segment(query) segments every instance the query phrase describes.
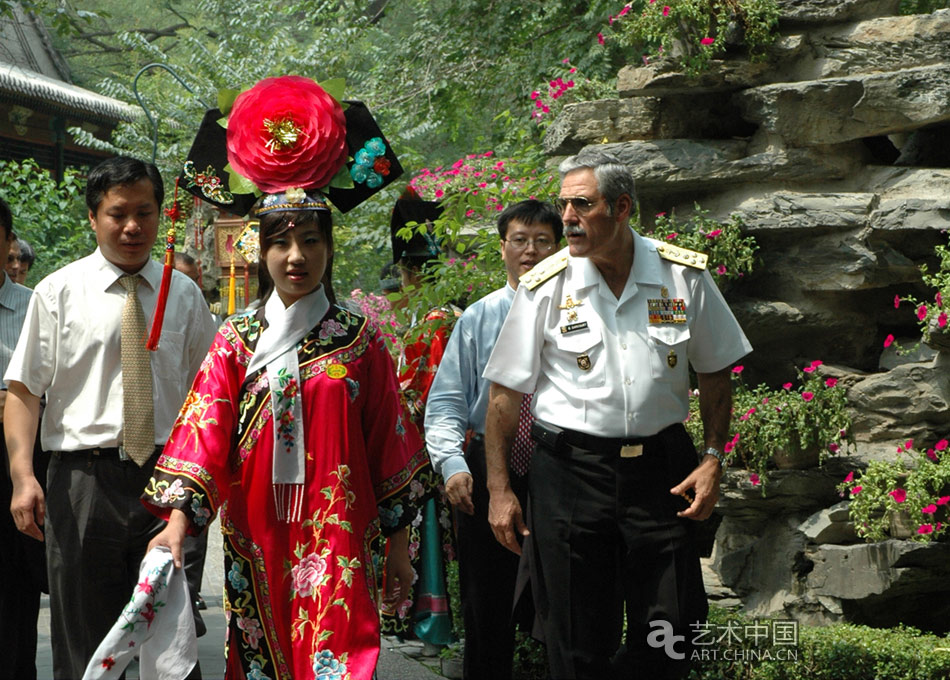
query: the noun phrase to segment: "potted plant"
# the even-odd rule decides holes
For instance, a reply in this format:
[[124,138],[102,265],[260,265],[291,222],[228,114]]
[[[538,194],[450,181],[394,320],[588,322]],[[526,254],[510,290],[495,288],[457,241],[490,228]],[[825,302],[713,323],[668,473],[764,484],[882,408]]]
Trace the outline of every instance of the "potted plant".
[[870,542],[891,538],[911,538],[925,543],[945,535],[950,514],[950,458],[947,439],[941,439],[932,447],[925,450],[915,449],[913,440],[908,440],[897,448],[897,458],[891,461],[873,460],[863,472],[850,472],[838,486],[841,495],[850,498],[849,511],[857,535]]
[[[777,390],[763,383],[751,389],[741,380],[742,366],[733,367],[733,407],[730,428],[731,440],[726,443],[724,453],[728,463],[750,470],[750,483],[764,486],[770,470],[778,468],[802,468],[819,465],[826,457],[838,454],[854,446],[850,417],[844,388],[832,377],[825,377],[818,371],[823,362],[816,360],[798,372],[798,386],[789,381]],[[702,435],[698,415],[698,394],[693,394],[696,412],[691,414],[686,424],[695,440],[701,442]]]

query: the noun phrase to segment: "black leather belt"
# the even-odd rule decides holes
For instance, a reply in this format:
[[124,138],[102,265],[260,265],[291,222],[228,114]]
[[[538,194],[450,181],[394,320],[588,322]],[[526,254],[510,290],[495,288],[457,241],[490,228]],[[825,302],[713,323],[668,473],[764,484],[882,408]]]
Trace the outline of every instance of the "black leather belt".
[[601,437],[569,429],[552,426],[534,420],[531,437],[557,452],[564,452],[566,445],[586,450],[607,453],[619,453],[625,450],[632,452],[650,442],[658,440],[664,432],[645,437],[637,437],[617,438]]
[[[52,452],[53,456],[59,459],[71,456],[85,456],[105,460],[131,460],[128,456],[121,451],[119,447],[96,447],[94,448],[72,451],[56,451]],[[162,450],[163,446],[156,446],[154,455]]]

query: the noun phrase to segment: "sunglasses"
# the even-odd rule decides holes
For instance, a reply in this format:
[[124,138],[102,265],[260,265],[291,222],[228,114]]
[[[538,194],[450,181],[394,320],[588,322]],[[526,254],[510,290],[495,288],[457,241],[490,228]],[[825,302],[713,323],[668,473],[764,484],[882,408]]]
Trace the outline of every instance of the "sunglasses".
[[592,201],[586,197],[580,196],[575,197],[557,197],[553,202],[559,213],[563,215],[569,203],[577,215],[582,215],[586,214],[598,203],[602,200],[602,197]]

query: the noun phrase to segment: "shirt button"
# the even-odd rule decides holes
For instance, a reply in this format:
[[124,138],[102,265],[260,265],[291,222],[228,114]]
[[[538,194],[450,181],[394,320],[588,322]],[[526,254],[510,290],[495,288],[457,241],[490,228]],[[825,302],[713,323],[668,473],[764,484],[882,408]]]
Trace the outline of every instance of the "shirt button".
[[630,385],[632,381],[631,380],[630,378],[626,378],[624,382],[625,382],[626,385]]
[[626,415],[626,419],[630,422],[633,418],[633,414],[631,413],[627,413]]
[[626,348],[627,350],[627,344],[625,343],[621,343],[621,348],[625,350]]

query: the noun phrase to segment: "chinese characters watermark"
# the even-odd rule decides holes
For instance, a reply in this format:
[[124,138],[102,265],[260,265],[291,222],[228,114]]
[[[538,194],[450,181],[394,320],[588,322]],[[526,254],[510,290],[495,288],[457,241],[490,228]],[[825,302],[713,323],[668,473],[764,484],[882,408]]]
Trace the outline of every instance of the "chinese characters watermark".
[[647,637],[647,644],[654,648],[662,649],[670,659],[681,661],[689,657],[691,661],[798,661],[798,620],[769,620],[746,622],[730,621],[724,624],[716,624],[708,622],[696,622],[690,625],[690,640],[687,645],[687,634],[676,634],[671,623],[664,620],[654,620],[649,623],[651,630]]

